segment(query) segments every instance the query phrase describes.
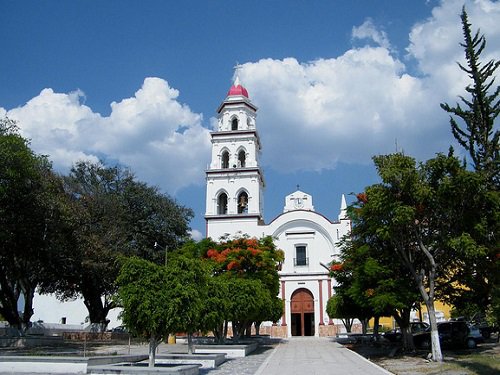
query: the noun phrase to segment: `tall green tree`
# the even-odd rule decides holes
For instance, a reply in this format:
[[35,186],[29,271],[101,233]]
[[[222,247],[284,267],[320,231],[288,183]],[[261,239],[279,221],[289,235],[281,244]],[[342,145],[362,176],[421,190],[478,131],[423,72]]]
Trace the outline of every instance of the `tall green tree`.
[[361,321],[368,319],[373,315],[370,310],[369,312],[362,306],[355,302],[353,298],[348,294],[346,289],[340,287],[335,290],[335,294],[327,300],[326,310],[330,318],[340,319],[344,325],[349,334],[352,330],[352,326],[355,319],[359,319]]
[[231,298],[231,284],[228,278],[217,276],[212,276],[208,278],[208,284],[207,297],[204,304],[204,311],[202,315],[203,323],[202,322],[203,331],[211,331],[218,343],[223,344],[227,336],[229,316],[230,316],[232,303]]
[[[450,287],[447,294],[449,300],[460,313],[477,312],[483,313],[488,307],[490,311],[499,311],[498,299],[493,296],[500,294],[500,267],[498,259],[499,237],[498,209],[500,178],[500,133],[497,120],[500,109],[500,86],[495,85],[496,72],[500,64],[500,61],[491,60],[486,63],[480,60],[486,46],[486,38],[479,30],[473,35],[464,6],[461,15],[464,42],[460,44],[465,50],[466,66],[459,64],[460,69],[467,74],[472,83],[465,88],[469,97],[459,96],[464,107],[457,103],[455,107],[451,107],[447,104],[441,104],[442,108],[450,114],[450,121],[453,135],[469,154],[475,171],[484,179],[484,183],[489,191],[484,200],[477,202],[476,212],[484,212],[479,221],[474,222],[476,229],[471,235],[473,242],[481,244],[485,250],[481,253],[474,253],[475,257],[469,255],[464,261],[469,266],[460,268],[457,275],[464,290],[458,293]],[[493,319],[500,321],[500,316]]]
[[330,263],[330,276],[334,278],[337,284],[334,286],[335,294],[328,300],[326,309],[330,318],[334,318],[341,319],[345,327],[347,332],[351,332],[354,320],[357,319],[362,323],[363,328],[363,332],[366,332],[368,320],[375,315],[373,310],[363,299],[359,300],[353,297],[351,290],[354,280],[354,264],[344,252],[341,257],[340,261],[335,260]]
[[51,165],[46,157],[35,154],[29,147],[29,142],[19,134],[15,122],[7,118],[0,120],[0,314],[13,326],[22,330],[27,327],[33,312],[33,298],[35,290],[47,275],[47,270],[52,261],[57,258],[61,240],[63,236],[62,208],[57,199],[62,187],[60,179],[52,172]]
[[434,360],[443,361],[437,331],[434,303],[444,286],[453,284],[457,271],[464,267],[463,261],[469,257],[479,257],[484,251],[484,247],[473,239],[474,231],[478,230],[477,223],[486,218],[485,212],[477,209],[477,203],[488,197],[488,192],[482,189],[476,173],[469,171],[451,154],[447,156],[441,155],[424,163],[418,164],[413,158],[400,154],[373,157],[382,183],[370,186],[366,190],[365,218],[372,221],[375,235],[390,244],[402,263],[411,274],[426,306],[429,313]]
[[124,262],[117,279],[118,293],[118,302],[123,308],[121,318],[128,329],[133,333],[149,341],[149,366],[154,367],[156,347],[159,343],[167,338],[169,334],[177,332],[188,332],[189,354],[193,352],[192,333],[204,329],[204,323],[205,305],[207,298],[209,274],[200,259],[191,259],[184,256],[174,256],[168,263],[166,267],[135,257],[127,258]]
[[180,255],[178,255],[169,260],[167,267],[168,284],[166,285],[169,295],[168,314],[172,320],[172,325],[173,329],[170,333],[181,332],[186,332],[188,336],[188,350],[189,354],[193,354],[193,342],[192,337],[195,332],[206,330],[206,321],[204,318],[206,302],[209,296],[208,289],[210,286],[208,269],[201,259],[197,258],[190,258]]
[[116,307],[113,296],[116,292],[115,280],[119,270],[118,256],[122,255],[143,257],[159,264],[164,264],[167,253],[183,243],[188,237],[188,223],[192,216],[192,211],[177,204],[174,200],[158,191],[158,189],[136,180],[131,172],[121,167],[106,167],[100,164],[85,162],[78,162],[64,179],[65,203],[69,207],[67,221],[72,229],[72,235],[61,258],[61,262],[53,264],[56,277],[43,284],[43,292],[55,292],[61,300],[66,300],[81,296],[88,310],[90,322],[98,329],[106,329],[108,311]]
[[377,227],[373,227],[374,222],[370,220],[366,194],[360,193],[357,197],[357,201],[349,207],[349,215],[354,224],[349,237],[342,240],[340,262],[331,262],[331,275],[342,283],[336,288],[337,291],[340,285],[352,299],[365,310],[370,311],[375,317],[392,315],[400,327],[403,335],[403,347],[408,350],[414,349],[409,323],[410,313],[420,299],[419,294],[410,273],[394,255],[394,248],[388,243],[382,240],[375,235]]
[[154,367],[157,345],[168,338],[169,333],[174,332],[174,323],[169,311],[170,297],[168,287],[168,274],[166,268],[140,258],[132,257],[125,260],[117,279],[118,292],[116,298],[117,302],[123,309],[120,316],[124,324],[132,334],[143,338],[149,342],[149,367]]
[[[440,105],[444,110],[451,114],[450,119],[452,133],[461,146],[469,152],[475,170],[485,174],[488,180],[498,188],[500,180],[500,130],[495,129],[495,122],[500,110],[499,96],[500,92],[500,86],[494,86],[495,78],[495,73],[500,64],[500,61],[491,60],[485,63],[481,62],[481,55],[486,45],[486,38],[478,31],[473,35],[466,11],[464,6],[461,15],[464,42],[460,44],[465,50],[466,66],[459,63],[459,68],[468,75],[472,83],[465,88],[470,97],[459,96],[464,108],[458,102],[454,108],[444,103]],[[460,118],[464,124],[459,124],[454,116]]]

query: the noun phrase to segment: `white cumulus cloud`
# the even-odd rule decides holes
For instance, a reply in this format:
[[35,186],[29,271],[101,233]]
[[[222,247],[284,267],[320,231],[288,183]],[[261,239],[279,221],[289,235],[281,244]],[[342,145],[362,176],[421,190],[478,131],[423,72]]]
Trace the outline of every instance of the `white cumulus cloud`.
[[352,32],[352,38],[355,39],[362,39],[360,40],[367,39],[373,41],[380,46],[389,49],[390,45],[389,40],[385,31],[380,30],[376,27],[371,19],[367,19],[361,26],[357,27],[353,27]]
[[24,106],[7,111],[3,110],[7,116],[18,121],[23,135],[32,140],[32,146],[37,152],[49,155],[57,169],[65,171],[75,162],[82,159],[96,161],[100,159],[116,161],[131,168],[139,178],[161,187],[168,192],[174,194],[180,188],[193,184],[200,184],[203,179],[203,167],[209,158],[210,143],[208,130],[201,125],[202,116],[192,112],[188,106],[178,102],[179,92],[169,86],[165,80],[158,78],[146,78],[142,86],[133,96],[111,104],[111,114],[107,117],[103,117],[82,103],[85,95],[80,91],[69,93],[56,93],[51,89],[45,89],[37,96],[28,101]]
[[[376,41],[359,48],[352,48],[336,58],[300,62],[292,57],[281,60],[263,59],[241,65],[239,76],[259,109],[259,129],[264,148],[263,159],[266,166],[284,171],[332,169],[340,161],[348,163],[369,163],[372,155],[402,151],[421,159],[431,158],[436,152],[447,152],[448,146],[454,142],[449,126],[448,115],[438,106],[442,102],[456,103],[457,96],[465,93],[464,87],[468,84],[466,75],[460,71],[456,63],[464,53],[459,44],[462,40],[460,15],[462,1],[444,1],[432,11],[432,17],[414,26],[410,34],[407,59],[401,61],[392,50],[386,34],[376,28],[370,19],[352,30],[353,38]],[[486,59],[499,54],[500,27],[491,20],[500,19],[499,3],[483,0],[466,3],[473,31],[480,27],[488,41]],[[417,62],[420,72],[409,73],[408,58]]]
[[[338,162],[370,164],[371,155],[402,151],[421,159],[432,157],[437,152],[446,152],[453,139],[449,128],[448,115],[438,107],[441,102],[455,103],[468,83],[466,76],[455,63],[463,60],[461,23],[459,17],[464,0],[443,0],[434,8],[430,17],[414,26],[408,37],[407,55],[402,60],[391,44],[388,35],[370,19],[352,29],[352,39],[367,44],[351,48],[339,56],[303,62],[291,57],[280,60],[265,58],[243,64],[239,70],[241,81],[248,88],[252,101],[259,107],[258,128],[264,148],[263,166],[285,171],[333,169]],[[0,107],[0,114],[19,120],[23,135],[31,139],[33,147],[37,152],[49,155],[57,169],[68,169],[73,162],[82,159],[116,161],[131,167],[141,179],[160,186],[171,194],[188,185],[203,183],[204,167],[210,159],[210,131],[202,126],[202,115],[191,111],[189,107],[178,100],[179,92],[161,78],[146,78],[134,96],[111,104],[110,116],[102,116],[84,104],[84,94],[80,91],[59,94],[48,88],[19,108],[7,110]],[[500,58],[500,2],[485,0],[465,1],[473,31],[480,28],[489,41],[482,59]]]

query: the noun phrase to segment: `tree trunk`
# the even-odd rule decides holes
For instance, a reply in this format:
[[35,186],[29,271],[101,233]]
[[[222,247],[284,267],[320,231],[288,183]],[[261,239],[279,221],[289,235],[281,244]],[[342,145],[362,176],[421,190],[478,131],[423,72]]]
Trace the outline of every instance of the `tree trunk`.
[[228,330],[228,323],[230,323],[226,320],[225,319],[224,324],[223,338],[222,339],[224,343],[225,341],[227,336]]
[[24,303],[23,312],[21,319],[22,325],[22,332],[25,332],[30,325],[30,321],[33,314],[33,303],[34,293],[35,289],[32,287],[32,283],[28,280],[24,280],[26,281],[22,283],[22,291],[24,299]]
[[0,279],[0,313],[5,320],[13,327],[17,328],[21,333],[22,329],[22,320],[19,314],[17,306],[19,297],[19,293],[15,293],[14,289],[11,284],[3,276]]
[[364,319],[360,319],[360,321],[362,325],[362,334],[367,334],[368,322],[370,321],[366,318],[362,318]]
[[410,324],[409,320],[410,320],[411,309],[407,308],[408,309],[402,309],[400,313],[394,312],[393,316],[401,330],[403,350],[413,352],[415,351],[415,346],[413,340],[413,336],[411,332]]
[[256,336],[259,336],[260,334],[260,327],[262,322],[255,322],[255,332]]
[[380,318],[378,315],[374,317],[373,335],[374,335],[375,340],[378,340],[379,336],[379,324]]
[[425,300],[427,308],[431,327],[431,335],[432,353],[432,357],[434,361],[438,362],[442,362],[443,360],[440,343],[438,330],[436,316],[435,312],[434,301],[430,299],[426,301]]
[[245,336],[246,338],[250,338],[251,336],[251,332],[252,322],[248,323],[246,323],[245,326]]
[[214,335],[215,339],[217,343],[222,344],[224,340],[224,323],[220,324],[219,324],[215,327],[214,327],[212,331]]
[[149,344],[149,352],[148,367],[150,367],[150,368],[155,366],[155,362],[156,350],[158,343],[154,334],[150,337]]
[[109,311],[109,307],[104,306],[102,301],[101,296],[96,293],[88,292],[84,292],[83,295],[84,299],[84,303],[88,310],[89,314],[89,319],[92,327],[95,327],[96,330],[103,333],[106,329],[109,322],[107,318],[107,314]]
[[353,321],[355,319],[345,318],[343,319],[341,319],[346,329],[347,333],[351,333]]
[[[10,281],[5,273],[0,271],[0,313],[6,321],[8,321],[10,326],[16,328],[22,335],[29,326],[29,323],[33,313],[32,305],[34,296],[34,288],[30,288],[22,287],[19,283]],[[20,298],[24,298],[23,313],[19,312],[18,306]]]
[[193,353],[193,340],[192,333],[188,332],[188,354],[192,355]]
[[241,326],[240,322],[234,321],[232,321],[233,337],[234,340],[237,341],[239,340],[241,334],[240,329],[241,331]]
[[412,274],[422,297],[427,308],[431,329],[432,359],[437,362],[442,362],[443,360],[440,344],[434,305],[435,281],[437,266],[434,257],[422,240],[422,236],[417,226],[416,231],[418,244],[418,248],[427,259],[427,267],[423,267],[417,271],[410,259],[402,248],[398,246],[398,252],[402,255],[403,261]]

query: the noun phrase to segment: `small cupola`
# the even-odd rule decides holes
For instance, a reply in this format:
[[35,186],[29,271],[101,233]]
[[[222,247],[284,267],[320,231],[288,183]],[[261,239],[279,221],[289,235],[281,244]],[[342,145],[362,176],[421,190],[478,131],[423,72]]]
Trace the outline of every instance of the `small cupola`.
[[243,96],[247,98],[249,98],[248,92],[247,89],[240,84],[239,77],[237,76],[234,83],[230,88],[228,92],[227,96]]

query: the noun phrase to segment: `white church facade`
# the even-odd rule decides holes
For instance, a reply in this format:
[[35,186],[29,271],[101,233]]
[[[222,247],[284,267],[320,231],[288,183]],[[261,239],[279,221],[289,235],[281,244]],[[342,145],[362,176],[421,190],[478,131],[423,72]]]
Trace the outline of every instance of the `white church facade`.
[[346,214],[345,196],[339,197],[341,204],[340,212],[333,221],[315,211],[311,195],[298,190],[285,197],[283,212],[268,224],[263,221],[264,176],[259,161],[261,146],[256,123],[257,108],[251,101],[247,91],[239,82],[238,77],[218,109],[217,129],[211,133],[212,149],[211,161],[206,172],[206,236],[216,240],[224,236],[233,236],[246,234],[252,237],[272,236],[278,248],[284,251],[285,259],[280,272],[280,296],[285,302],[284,313],[274,333],[284,337],[295,336],[323,336],[335,334],[336,329],[326,312],[326,304],[332,293],[333,281],[329,276],[327,266],[334,256],[339,254],[339,240],[350,231],[351,223]]

